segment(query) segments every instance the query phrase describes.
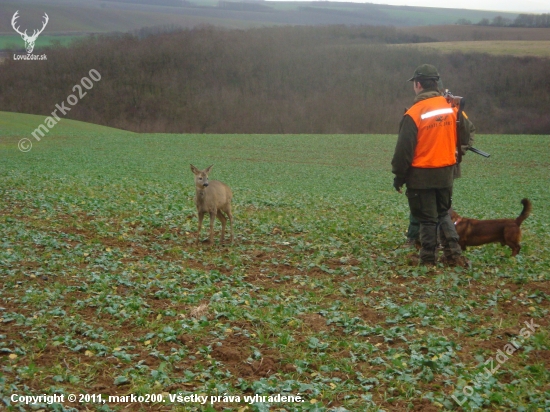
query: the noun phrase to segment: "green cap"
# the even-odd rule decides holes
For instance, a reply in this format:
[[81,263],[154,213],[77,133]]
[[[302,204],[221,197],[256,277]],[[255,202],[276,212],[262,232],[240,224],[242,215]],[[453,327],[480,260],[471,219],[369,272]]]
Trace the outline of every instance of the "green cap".
[[414,75],[407,81],[412,81],[418,78],[431,79],[438,80],[440,76],[435,66],[428,64],[424,64],[418,67],[417,67],[414,73]]

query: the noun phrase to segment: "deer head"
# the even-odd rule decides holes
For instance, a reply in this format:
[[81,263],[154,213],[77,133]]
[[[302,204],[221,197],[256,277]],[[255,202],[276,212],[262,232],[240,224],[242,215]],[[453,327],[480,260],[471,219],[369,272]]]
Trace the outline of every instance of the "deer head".
[[19,34],[20,34],[25,43],[25,47],[28,54],[32,53],[34,48],[36,39],[42,32],[46,26],[49,20],[48,14],[44,13],[44,18],[43,27],[39,30],[34,30],[32,36],[27,36],[27,31],[23,32],[19,31],[19,26],[16,27],[16,21],[19,17],[17,10],[13,16],[11,23],[14,30]]

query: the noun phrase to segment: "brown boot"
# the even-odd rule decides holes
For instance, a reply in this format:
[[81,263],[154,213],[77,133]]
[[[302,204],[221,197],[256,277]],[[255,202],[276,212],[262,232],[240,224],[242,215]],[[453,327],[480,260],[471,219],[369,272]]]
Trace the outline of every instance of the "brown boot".
[[413,249],[420,250],[421,246],[419,239],[408,238],[406,242],[401,246],[401,248],[408,249]]
[[419,265],[419,266],[434,267],[436,266],[436,263],[432,261],[426,261],[420,260]]
[[407,262],[408,265],[413,266],[418,266],[420,261],[420,259],[418,255],[418,253],[414,252],[412,253],[411,253],[406,256]]
[[440,258],[440,262],[446,266],[451,267],[455,267],[470,268],[471,266],[471,262],[463,256],[461,255],[460,255],[456,257],[448,256],[443,256]]

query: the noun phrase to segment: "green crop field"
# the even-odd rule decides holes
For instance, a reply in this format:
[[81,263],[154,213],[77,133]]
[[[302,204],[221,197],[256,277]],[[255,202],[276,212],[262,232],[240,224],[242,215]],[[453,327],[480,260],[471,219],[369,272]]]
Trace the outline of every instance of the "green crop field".
[[485,53],[497,55],[504,55],[522,57],[527,57],[525,56],[548,58],[550,57],[550,41],[519,41],[506,40],[502,41],[468,41],[419,43],[404,45],[393,45],[390,47],[417,47],[423,49],[430,49],[440,51],[446,53],[460,52],[467,53]]
[[[409,250],[401,248],[409,218],[406,197],[393,190],[390,163],[396,139],[395,135],[180,135],[136,134],[64,119],[38,142],[29,133],[44,121],[43,117],[0,112],[0,410],[29,410],[20,396],[64,395],[63,405],[47,405],[45,398],[35,408],[44,410],[221,411],[418,411],[473,410],[542,412],[550,409],[550,341],[549,336],[550,280],[549,195],[550,136],[477,135],[476,146],[492,154],[487,160],[470,152],[464,159],[463,177],[455,182],[454,207],[463,216],[484,219],[518,216],[522,197],[533,202],[533,214],[523,223],[522,251],[513,259],[508,248],[495,243],[466,250],[471,269],[442,267],[430,270],[410,265]],[[218,244],[219,221],[214,245],[194,244],[197,224],[191,163],[201,168],[214,164],[211,178],[225,181],[234,191],[235,244]],[[26,154],[17,149],[19,140],[31,140],[33,147]],[[68,400],[69,394],[77,394],[76,403]],[[196,396],[207,396],[203,405]]]
[[[83,38],[83,35],[56,35],[54,36],[41,36],[36,39],[34,54],[39,54],[42,47],[58,45],[67,46],[78,39]],[[24,49],[25,43],[18,34],[14,34],[12,35],[0,35],[0,50],[15,49]]]
[[440,42],[485,41],[532,41],[536,44],[539,40],[550,41],[550,28],[532,28],[510,27],[478,26],[479,25],[444,25],[440,26],[436,25],[427,26],[405,27],[399,29],[405,32],[422,36],[430,37]]

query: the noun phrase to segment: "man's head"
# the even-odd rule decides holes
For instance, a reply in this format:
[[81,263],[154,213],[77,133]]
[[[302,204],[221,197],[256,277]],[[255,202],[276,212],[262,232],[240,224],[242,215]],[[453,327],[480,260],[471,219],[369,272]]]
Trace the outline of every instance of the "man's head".
[[428,64],[424,64],[418,67],[417,67],[412,77],[407,81],[413,81],[413,86],[416,94],[425,89],[437,88],[440,77],[438,72],[435,66]]

